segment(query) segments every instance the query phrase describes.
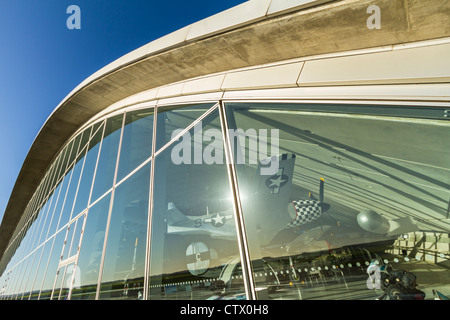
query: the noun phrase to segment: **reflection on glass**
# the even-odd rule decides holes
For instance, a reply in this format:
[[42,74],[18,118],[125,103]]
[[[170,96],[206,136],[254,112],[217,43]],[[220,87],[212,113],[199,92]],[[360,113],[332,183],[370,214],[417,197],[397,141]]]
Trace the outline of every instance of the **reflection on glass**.
[[76,288],[74,288],[71,296],[71,300],[92,300],[96,298],[97,285],[103,249],[108,215],[110,203],[110,193],[90,208],[88,212],[85,229],[83,233],[83,237],[76,270],[80,281]]
[[96,166],[102,133],[101,130],[98,130],[89,142],[87,154],[86,154],[80,180],[76,198],[73,211],[73,216],[75,216],[84,210],[87,206],[89,197],[91,190],[92,183],[94,172]]
[[[57,270],[56,276],[55,287],[51,296],[51,300],[62,300],[60,297],[61,292],[61,287],[63,286],[67,266],[63,266]],[[65,291],[65,289],[62,290],[64,293]]]
[[73,256],[77,253],[83,226],[85,215],[81,216],[74,221],[68,226],[67,234],[62,255],[61,256],[61,260],[64,260]]
[[[149,299],[198,299],[217,298],[221,296],[240,298],[245,297],[243,285],[231,286],[230,271],[231,261],[239,261],[239,256],[230,189],[227,176],[227,170],[222,157],[217,157],[218,163],[210,164],[194,164],[195,152],[201,150],[200,158],[209,153],[207,147],[215,143],[217,155],[223,155],[223,146],[217,109],[202,121],[201,125],[188,132],[180,139],[156,157],[155,161],[154,200],[152,227],[149,292]],[[165,134],[164,126],[158,122],[158,134]],[[215,132],[215,139],[204,139],[199,137],[208,135]],[[180,163],[180,158],[187,161]],[[242,278],[242,273],[235,276]]]
[[123,119],[123,115],[119,115],[111,118],[107,119],[104,130],[103,138],[97,166],[91,198],[91,204],[112,187],[116,165],[117,155],[119,145],[120,135]]
[[151,156],[153,131],[153,108],[151,109],[146,109],[128,112],[127,111],[125,121],[123,132],[117,177],[117,181],[121,180],[139,165]]
[[62,153],[61,160],[58,171],[58,182],[65,173],[69,159],[70,155],[71,154],[75,139],[72,139],[65,147]]
[[42,251],[43,251],[43,246],[41,246],[33,253],[33,257],[31,261],[30,268],[27,276],[27,280],[25,284],[25,286],[23,300],[28,300],[30,297],[33,284],[36,278],[36,274],[38,269],[40,259]]
[[56,231],[59,225],[59,224],[61,217],[61,213],[62,209],[64,206],[67,190],[70,180],[71,175],[69,174],[64,177],[62,182],[60,192],[59,190],[57,201],[55,205],[54,211],[53,211],[48,232],[44,229],[44,234],[47,234],[46,238],[51,237]]
[[[187,105],[182,107],[176,106],[158,107],[158,134],[156,146],[156,151],[162,147],[172,139],[172,134],[175,130],[187,128],[191,124],[209,109],[214,105],[209,103],[210,104],[199,104]],[[161,130],[164,128],[164,131]]]
[[20,300],[21,299],[23,295],[24,290],[23,292],[24,283],[28,274],[31,262],[32,256],[27,256],[21,264],[23,265],[20,274],[17,284],[16,295],[16,299]]
[[148,163],[140,169],[116,188],[113,201],[105,255],[101,280],[100,299],[143,299],[143,283],[145,267],[145,256],[147,233],[149,186],[150,182],[150,163]]
[[53,287],[56,274],[60,260],[63,244],[66,232],[63,230],[56,234],[56,236],[49,240],[46,245],[51,245],[51,253],[50,258],[48,261],[44,276],[44,280],[42,284],[41,291],[39,297],[40,300],[49,300],[51,297]]
[[57,275],[55,283],[55,288],[52,296],[52,300],[67,300],[69,297],[70,288],[74,285],[76,285],[75,276],[76,275],[75,270],[75,263],[73,262],[67,264],[63,266],[57,271]]
[[[408,117],[387,114],[390,108],[352,108],[352,116],[343,112],[335,113],[341,106],[321,106],[253,104],[227,104],[227,117],[230,128],[242,139],[234,139],[235,149],[246,155],[236,166],[240,194],[256,285],[258,298],[283,299],[414,299],[433,298],[433,290],[438,288],[447,292],[450,288],[449,257],[441,243],[447,242],[450,225],[446,218],[448,201],[450,158],[450,142],[442,136],[450,136],[448,121],[410,119],[409,115],[414,114],[414,108],[405,113]],[[256,163],[251,161],[252,139],[267,145]],[[260,169],[276,164],[276,172],[265,176]],[[270,153],[272,144],[278,144],[278,153]],[[427,241],[434,244],[432,248],[420,246]],[[266,163],[262,156],[273,156]],[[369,114],[356,114],[368,110]]]
[[38,268],[36,268],[36,275],[34,279],[33,278],[32,290],[30,296],[30,300],[37,300],[39,296],[41,285],[42,284],[49,259],[49,257],[51,250],[50,250],[52,246],[53,242],[52,240],[46,242],[43,246],[42,255],[38,255],[37,257],[39,258],[38,263]]
[[72,170],[68,173],[68,177],[70,174],[70,182],[65,196],[64,205],[61,214],[60,218],[60,222],[58,228],[62,227],[70,221],[71,216],[77,189],[78,189],[79,180],[83,165],[84,161],[84,157],[86,150],[86,148],[80,155],[75,165]]
[[49,229],[50,224],[53,218],[53,214],[56,207],[62,184],[62,182],[60,182],[56,188],[54,192],[51,197],[51,202],[50,200],[51,205],[47,213],[43,219],[42,226],[37,238],[37,243],[40,244],[45,240],[46,240]]

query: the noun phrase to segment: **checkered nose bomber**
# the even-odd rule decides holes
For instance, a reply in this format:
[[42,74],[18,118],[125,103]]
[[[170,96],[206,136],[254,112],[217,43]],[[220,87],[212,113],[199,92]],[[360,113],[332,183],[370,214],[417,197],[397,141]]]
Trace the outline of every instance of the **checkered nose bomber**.
[[295,213],[295,217],[291,222],[286,225],[286,228],[296,227],[314,221],[320,217],[322,213],[329,209],[330,205],[323,202],[324,181],[322,177],[320,181],[319,200],[318,200],[310,193],[309,195],[310,199],[306,200],[300,200],[292,201],[289,205],[288,211]]

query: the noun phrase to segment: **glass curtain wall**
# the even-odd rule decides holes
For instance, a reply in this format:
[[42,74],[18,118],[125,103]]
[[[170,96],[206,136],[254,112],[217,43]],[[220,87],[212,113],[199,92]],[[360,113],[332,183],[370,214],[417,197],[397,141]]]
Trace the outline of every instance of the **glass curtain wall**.
[[[162,140],[157,140],[157,147],[162,146],[155,158],[153,209],[151,236],[149,280],[149,299],[185,299],[201,300],[219,298],[225,295],[237,299],[245,297],[242,276],[242,272],[237,272],[234,276],[239,283],[233,290],[227,287],[230,275],[226,266],[239,263],[239,252],[233,208],[233,200],[225,160],[224,147],[218,108],[214,109],[189,126],[187,130],[177,130],[169,120],[185,116],[175,111],[158,113],[157,134]],[[174,139],[171,145],[163,147],[170,136]],[[180,108],[179,112],[187,112]]]
[[[233,214],[230,210],[232,201],[226,166],[223,160],[223,141],[217,106],[212,103],[162,107],[158,109],[158,118],[154,117],[154,108],[132,110],[108,118],[92,125],[74,137],[62,150],[50,167],[29,204],[19,231],[8,250],[15,251],[1,278],[1,295],[3,299],[74,299],[144,299],[144,283],[148,283],[149,297],[157,299],[191,298],[200,299],[213,295],[215,289],[222,290],[216,283],[220,276],[220,266],[240,255],[236,240]],[[193,158],[197,149],[202,149],[211,139],[218,147],[217,164],[211,167],[207,164],[191,166],[191,162],[179,163],[189,153]],[[148,246],[149,211],[152,197],[154,198],[152,228],[152,246]],[[156,118],[158,126],[157,135],[152,137]],[[153,186],[151,175],[152,169],[157,172]],[[209,229],[198,228],[199,223],[208,225]],[[182,151],[172,158],[173,149]],[[152,164],[155,150],[157,152],[156,163]],[[217,224],[219,220],[226,227],[220,228]],[[205,127],[198,129],[203,120]],[[190,285],[194,280],[200,285]]]
[[434,298],[435,291],[450,292],[448,207],[450,184],[450,141],[442,138],[450,135],[450,124],[444,117],[443,109],[430,107],[414,107],[301,104],[227,103],[226,107],[230,139],[233,146],[240,197],[248,240],[254,278],[258,299],[411,299]]
[[[369,105],[269,103],[229,103],[222,105],[209,103],[130,109],[103,119],[83,130],[67,143],[50,166],[28,204],[5,254],[9,259],[0,278],[0,299],[65,299],[82,300],[105,299],[245,299],[246,285],[252,280],[258,299],[432,299],[435,292],[450,293],[448,204],[450,185],[450,146],[449,142],[450,124],[442,117],[443,108]],[[240,244],[236,222],[244,222],[246,242]],[[225,161],[225,152],[229,146],[234,162],[232,166]],[[221,131],[226,114],[226,132]],[[237,176],[230,175],[230,168],[234,168]],[[228,134],[228,146],[224,142],[224,134]]]

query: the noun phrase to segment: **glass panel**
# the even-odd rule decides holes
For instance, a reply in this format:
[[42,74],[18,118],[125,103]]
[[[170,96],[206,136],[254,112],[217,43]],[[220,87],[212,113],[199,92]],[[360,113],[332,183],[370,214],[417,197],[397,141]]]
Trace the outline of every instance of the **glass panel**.
[[121,130],[123,119],[123,115],[118,115],[107,120],[105,127],[99,158],[91,198],[91,204],[112,187],[116,165],[117,155],[119,144]]
[[94,172],[96,166],[102,133],[100,129],[93,137],[90,141],[87,154],[86,154],[82,173],[76,198],[73,214],[75,216],[87,208],[88,204],[89,197],[91,190],[92,183]]
[[59,198],[60,190],[61,190],[62,182],[60,182],[52,196],[52,198],[51,205],[45,218],[43,226],[39,236],[39,240],[38,242],[39,244],[45,241],[46,240],[50,225],[52,221],[56,205]]
[[448,204],[450,185],[450,140],[441,138],[450,136],[450,121],[418,119],[427,110],[411,107],[393,108],[394,115],[389,116],[389,107],[352,107],[349,115],[342,106],[253,104],[227,104],[227,116],[233,139],[238,182],[256,284],[258,298],[270,299],[433,299],[433,289],[450,294],[450,274],[448,268],[448,235],[450,228],[448,217]]
[[23,270],[25,269],[26,265],[23,261],[22,262],[18,264],[18,265],[14,270],[14,276],[11,287],[11,299],[14,300],[18,297],[17,296],[19,289],[20,285],[20,281],[23,277]]
[[66,179],[70,174],[70,183],[68,187],[67,192],[64,203],[64,206],[62,210],[59,224],[58,228],[61,228],[69,222],[71,217],[72,210],[74,205],[74,201],[76,196],[76,190],[77,192],[81,172],[84,161],[84,157],[86,150],[86,148],[77,160],[77,162],[72,170],[67,174]]
[[61,255],[61,260],[65,260],[65,259],[69,258],[69,252],[72,241],[76,226],[76,222],[74,222],[69,225],[66,230],[66,237],[64,243],[63,251]]
[[148,163],[117,187],[116,186],[110,221],[107,244],[103,268],[102,281],[100,292],[100,299],[141,299],[143,294],[143,284],[145,264],[145,255],[147,234],[148,204],[150,176],[150,163]]
[[[183,129],[191,124],[215,104],[208,104],[198,104],[182,106],[176,106],[158,107],[158,124],[164,123],[164,126],[159,126],[158,131],[159,132],[156,147],[156,151],[162,147],[172,139],[172,134],[175,130],[179,129]],[[163,127],[165,131],[161,131]]]
[[43,205],[43,206],[40,211],[32,216],[28,223],[28,229],[26,235],[24,239],[24,254],[26,255],[30,253],[34,248],[35,244],[34,241],[33,241],[37,232],[38,226],[40,220],[39,217],[45,214],[45,213],[48,209],[48,202]]
[[51,300],[68,300],[69,296],[70,289],[73,285],[77,285],[76,280],[75,263],[71,263],[65,266],[64,266],[59,269],[57,278],[54,292]]
[[66,168],[67,162],[68,159],[73,145],[73,140],[71,140],[64,148],[60,153],[60,159],[58,165],[56,177],[56,182],[58,182],[60,180],[64,173]]
[[80,243],[81,235],[83,231],[83,227],[85,218],[85,213],[76,220],[76,224],[74,234],[71,245],[69,253],[69,257],[76,255],[78,253],[78,249],[80,245]]
[[32,291],[30,296],[30,300],[36,300],[38,299],[41,287],[45,274],[45,272],[47,268],[47,264],[49,260],[50,250],[52,246],[53,242],[53,241],[50,240],[43,245],[42,255],[38,255],[39,259],[38,266],[36,272],[36,276],[34,280],[33,281]]
[[62,290],[61,289],[63,285],[67,266],[64,266],[58,269],[55,283],[55,287],[52,294],[51,300],[58,300],[62,299],[60,298]]
[[57,201],[53,214],[50,226],[47,234],[47,238],[51,237],[57,230],[61,217],[61,213],[63,206],[64,205],[68,187],[70,181],[71,175],[71,171],[69,171],[69,172],[64,178],[62,182]]
[[84,232],[77,265],[77,272],[79,272],[79,286],[73,289],[71,296],[71,300],[91,300],[95,299],[98,279],[103,249],[106,229],[106,224],[109,210],[111,195],[109,194],[89,209]]
[[[42,300],[49,300],[51,296],[52,291],[56,274],[60,260],[63,244],[65,236],[65,229],[56,235],[53,242],[53,246],[52,246],[50,259],[49,259],[43,282],[39,299]],[[51,244],[53,240],[49,240],[49,242],[45,245]]]
[[28,256],[28,257],[24,259],[21,263],[23,266],[19,272],[19,276],[17,280],[16,294],[15,299],[17,300],[21,300],[24,292],[24,288],[27,276],[30,268],[32,256]]
[[154,108],[150,109],[146,109],[128,112],[126,115],[121,147],[118,172],[117,177],[117,182],[122,179],[139,165],[151,156],[153,131],[153,116]]
[[62,257],[61,255],[61,260],[64,260],[73,256],[77,254],[81,234],[85,216],[83,215],[71,223],[68,227],[67,234],[64,247]]
[[39,265],[39,260],[42,252],[43,246],[42,246],[36,250],[32,255],[30,268],[26,276],[26,279],[24,291],[25,293],[22,299],[27,301],[30,297],[32,286],[35,279],[36,274],[38,265]]
[[37,249],[36,251],[32,253],[28,259],[28,269],[25,273],[23,281],[22,288],[23,296],[18,298],[24,300],[28,300],[30,293],[31,282],[32,282],[36,273],[36,257],[40,250],[41,249]]
[[[238,277],[243,275],[235,268],[239,262],[239,254],[231,193],[224,156],[223,141],[217,109],[172,145],[157,156],[155,161],[154,201],[152,225],[149,291],[149,299],[180,299],[197,300],[223,298],[238,299],[245,298],[243,282],[231,284],[230,279],[231,272],[236,271]],[[158,134],[165,133],[163,122],[158,121]],[[194,164],[195,159],[200,161]]]
[[65,173],[69,168],[72,164],[76,157],[78,150],[80,142],[81,136],[81,134],[80,134],[70,142],[67,148],[68,148],[61,171],[62,171],[61,174],[64,175]]

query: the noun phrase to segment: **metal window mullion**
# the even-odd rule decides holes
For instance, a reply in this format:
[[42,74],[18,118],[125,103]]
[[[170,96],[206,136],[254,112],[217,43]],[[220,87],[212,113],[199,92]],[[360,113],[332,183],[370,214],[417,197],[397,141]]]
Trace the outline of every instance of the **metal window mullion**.
[[[63,260],[62,261],[64,251],[67,244],[67,238],[69,231],[71,227],[71,223],[73,223],[72,215],[74,210],[76,201],[77,199],[78,191],[81,181],[82,176],[84,169],[84,165],[87,158],[88,148],[87,146],[86,148],[82,166],[78,180],[75,194],[68,223],[67,222],[68,227],[67,227],[65,239],[63,244],[59,260],[58,269],[57,273],[56,273],[52,292],[50,300],[51,299],[52,299],[54,292],[56,283],[60,270],[61,266],[60,265]],[[75,170],[73,170],[71,174],[71,178],[68,185],[66,193],[66,197],[64,201],[67,200],[67,194],[69,190],[70,186],[70,184],[72,181],[73,174]],[[61,212],[61,214],[64,208],[64,206],[63,205]],[[75,167],[76,163],[74,163],[74,165],[73,169],[75,169]],[[74,160],[76,162],[76,156]],[[88,141],[87,145],[90,142]],[[81,154],[83,151],[79,153]],[[55,239],[56,241],[56,236]]]
[[[77,199],[78,193],[83,176],[84,168],[88,157],[89,147],[91,141],[93,137],[94,136],[90,137],[86,143],[86,149],[83,161],[83,163],[78,182],[76,193],[73,202],[72,207],[72,211],[70,216],[71,218],[74,213],[76,214],[76,212],[74,212]],[[90,192],[88,198],[87,207],[89,204],[90,198],[95,180],[96,172],[99,159],[102,147],[103,141],[103,137],[105,133],[106,129],[106,122],[103,128],[102,136],[97,156],[95,169],[94,172],[91,182],[91,187]],[[82,150],[77,157],[83,152]],[[76,164],[75,162],[74,169]],[[80,143],[81,145],[81,141],[80,139]],[[76,162],[76,157],[75,160]],[[69,219],[70,222],[70,217]]]
[[160,148],[154,153],[155,157],[164,151],[173,144],[181,137],[187,132],[193,128],[199,123],[213,112],[218,108],[218,104],[214,104],[213,106],[203,113],[200,117],[195,120],[185,128],[183,130],[164,145]]
[[[55,200],[55,204],[52,211],[50,220],[48,226],[47,232],[44,234],[45,230],[41,231],[44,233],[41,236],[41,237],[44,235],[43,242],[44,243],[47,239],[48,236],[49,238],[49,234],[50,228],[52,225],[53,220],[55,217],[56,208],[59,203],[60,197],[63,190],[63,179],[61,182],[61,187]],[[60,199],[63,201],[64,201],[64,199]],[[50,215],[50,212],[49,213]],[[55,232],[56,234],[56,231]]]
[[[47,277],[48,268],[50,264],[51,257],[55,243],[57,235],[56,236],[57,232],[54,232],[56,233],[52,236],[53,238],[54,239],[50,238],[45,242],[49,242],[52,241],[50,249],[48,255],[47,259],[46,264],[45,270],[43,275],[39,289],[39,292],[37,300],[40,300],[40,296],[42,292],[42,289],[45,281],[46,275]],[[44,246],[46,245],[44,241]],[[45,246],[44,248],[43,252],[45,250]],[[42,261],[40,262],[44,262],[46,261]]]
[[[72,205],[71,213],[68,222],[68,229],[66,232],[66,236],[65,241],[61,254],[61,259],[65,249],[65,247],[67,244],[67,237],[70,226],[76,221],[75,217],[71,217],[74,213],[75,204],[77,200],[78,192],[80,185],[82,177],[84,170],[84,166],[87,158],[87,154],[88,150],[86,148],[86,153],[84,157],[82,166],[80,174],[78,180],[77,187]],[[68,189],[70,186],[69,184]]]
[[[68,300],[71,300],[71,298],[73,287],[73,283],[75,279],[77,270],[79,256],[81,245],[83,240],[85,227],[86,225],[87,217],[89,209],[88,208],[85,212],[81,214],[84,215],[84,219],[81,232],[80,238],[77,249],[76,253],[73,257],[75,256],[74,261],[74,267],[72,275],[72,279],[68,295]],[[77,218],[79,219],[82,217],[80,216]],[[78,219],[77,222],[78,224]]]
[[[44,232],[44,228],[46,224],[47,219],[48,219],[50,214],[51,214],[52,205],[55,204],[60,193],[56,194],[56,191],[53,195],[49,204],[49,206],[46,211],[45,217],[43,217],[39,223],[39,228],[43,228],[40,231],[38,238],[36,239],[38,246],[41,239]],[[41,225],[42,223],[42,227]]]
[[28,300],[31,300],[31,294],[35,285],[37,280],[37,276],[39,269],[40,265],[43,261],[42,260],[43,254],[44,256],[45,244],[45,240],[44,243],[39,247],[43,247],[42,248],[37,265],[36,266],[36,272],[32,282],[31,287],[30,295]]
[[[106,251],[108,237],[110,224],[111,220],[111,214],[112,212],[114,199],[116,186],[115,185],[117,177],[119,162],[120,155],[122,143],[126,112],[124,112],[122,122],[121,132],[120,136],[115,168],[112,187],[109,208],[107,221],[105,231],[105,236],[104,240],[102,253],[99,270],[95,300],[99,300],[101,283],[103,272],[104,263]],[[95,172],[97,169],[98,162],[100,156],[101,148],[100,148],[99,152]],[[93,180],[91,194],[93,189],[94,182]],[[104,127],[106,130],[106,119]],[[103,137],[104,133],[103,131],[102,140],[103,144]],[[87,220],[87,216],[85,219]]]
[[[62,221],[61,220],[62,213],[65,207],[68,193],[69,189],[72,179],[73,173],[74,171],[72,170],[70,174],[69,181],[67,182],[67,186],[65,192],[65,193],[63,196],[64,199],[60,199],[63,201],[61,207],[61,209],[59,213],[57,225],[56,226],[55,235],[57,234],[59,230],[58,228],[63,227],[58,224]],[[62,189],[61,189],[60,193],[64,190]],[[67,175],[63,178],[65,179],[67,176]],[[55,210],[54,214],[57,213]],[[55,205],[55,209],[56,211],[56,207]],[[46,236],[50,236],[49,234]],[[70,216],[69,219],[70,221]],[[51,225],[50,226],[51,228]],[[50,232],[50,229],[49,230]]]
[[256,294],[254,284],[253,273],[251,267],[251,262],[249,248],[246,235],[243,213],[240,198],[237,178],[235,164],[233,160],[233,151],[229,139],[229,135],[227,121],[224,104],[220,100],[219,105],[220,122],[221,122],[225,153],[228,177],[230,184],[231,191],[234,203],[233,210],[234,208],[234,214],[241,262],[243,274],[245,292],[247,300],[256,300]]
[[[57,283],[58,276],[61,268],[66,266],[66,264],[63,264],[63,256],[65,248],[67,244],[67,237],[69,233],[71,226],[70,220],[67,225],[67,229],[65,231],[65,236],[61,251],[60,255],[59,256],[59,260],[56,274],[54,280],[52,291],[50,298],[50,300],[52,300],[54,295],[55,287]],[[55,242],[56,240],[56,235],[55,237]],[[61,232],[63,232],[62,229]],[[59,295],[58,298],[59,300]]]
[[19,272],[19,277],[15,296],[15,300],[19,300],[18,299],[20,295],[20,291],[22,288],[23,282],[26,275],[25,271],[26,271],[29,264],[30,256],[26,256],[22,262],[22,269],[20,273]]
[[157,121],[157,105],[154,105],[154,111],[152,145],[152,153],[150,158],[151,163],[150,165],[149,194],[148,211],[147,230],[146,249],[146,253],[144,269],[144,282],[143,299],[148,301],[148,291],[150,272],[151,243],[152,228],[153,206],[154,182],[155,160],[156,145]]

